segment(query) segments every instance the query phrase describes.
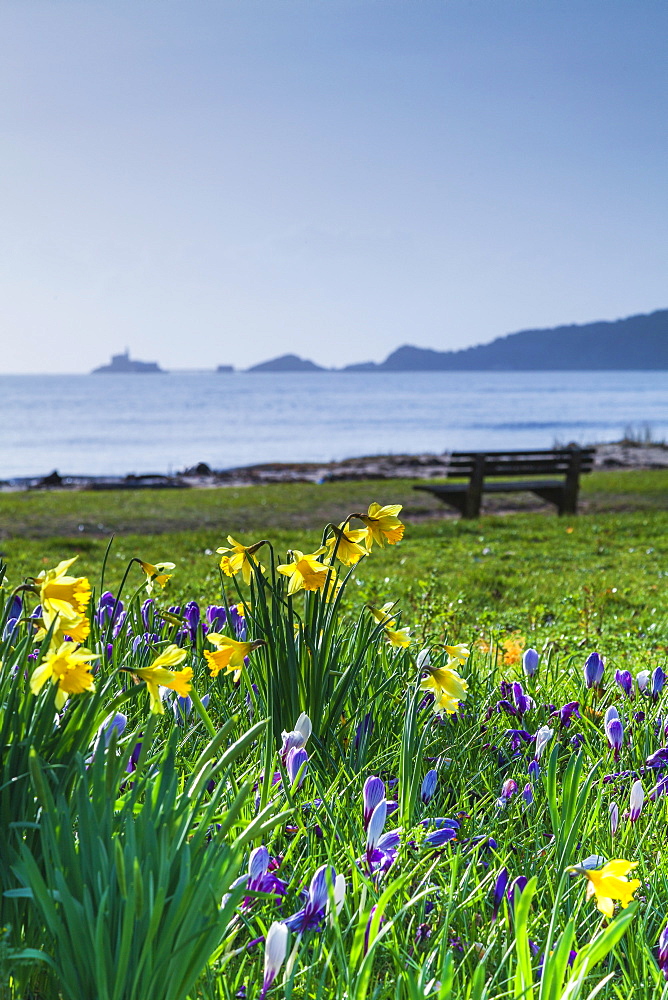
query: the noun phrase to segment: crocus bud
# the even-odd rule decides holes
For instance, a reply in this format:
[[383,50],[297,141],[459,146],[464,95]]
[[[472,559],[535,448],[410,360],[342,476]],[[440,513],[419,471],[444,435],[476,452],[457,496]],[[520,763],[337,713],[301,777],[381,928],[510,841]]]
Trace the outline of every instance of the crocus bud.
[[619,685],[626,695],[628,697],[633,698],[633,679],[629,670],[621,670],[617,669],[615,673],[615,682]]
[[421,790],[421,797],[423,804],[427,805],[434,795],[437,786],[438,774],[435,769],[430,769],[426,774],[423,780]]
[[295,725],[294,731],[282,731],[282,745],[279,753],[283,760],[286,761],[288,752],[293,748],[301,749],[305,746],[312,732],[312,727],[310,719],[305,713],[301,713]]
[[526,876],[521,875],[516,878],[509,887],[507,893],[508,902],[511,910],[513,910],[515,903],[526,887],[528,880]]
[[516,781],[512,778],[507,780],[502,784],[501,795],[501,801],[507,801],[518,792],[518,788]]
[[387,802],[383,798],[374,809],[368,824],[366,848],[367,852],[373,851],[382,835],[386,819],[387,811]]
[[424,845],[432,848],[439,847],[452,840],[456,839],[457,831],[450,827],[444,827],[431,832],[426,835],[424,841]]
[[522,793],[522,797],[526,805],[528,806],[532,805],[534,799],[533,790],[531,783],[527,783],[524,788]]
[[265,997],[267,992],[273,983],[285,959],[287,951],[288,929],[283,922],[273,922],[266,936],[263,986],[260,995],[260,1000]]
[[505,867],[500,870],[495,883],[493,897],[493,906],[492,921],[497,918],[500,906],[505,894],[506,887],[508,883],[509,877],[507,869]]
[[640,693],[643,694],[647,693],[649,684],[650,676],[650,670],[644,670],[639,672],[636,676],[636,682]]
[[654,701],[657,699],[664,685],[666,679],[666,675],[661,667],[657,666],[653,672],[651,678],[651,695]]
[[663,973],[665,979],[668,980],[668,924],[662,931],[659,938],[658,954],[657,959],[659,967]]
[[599,687],[604,673],[604,663],[603,659],[597,651],[590,654],[585,663],[584,670],[584,677],[585,683],[588,688]]
[[292,785],[297,780],[300,770],[303,766],[299,780],[299,788],[305,778],[308,755],[305,749],[293,747],[289,751],[286,757],[285,764],[286,770]]
[[641,780],[636,780],[632,787],[630,795],[630,809],[629,818],[631,822],[636,822],[641,813],[644,800],[644,792]]
[[522,661],[524,673],[528,677],[532,677],[537,673],[539,662],[539,654],[534,648],[529,648],[524,652]]
[[618,760],[621,748],[623,744],[623,726],[616,709],[612,706],[606,710],[604,725],[604,730],[610,746],[614,750],[615,760]]
[[538,760],[534,759],[529,762],[527,770],[528,774],[533,781],[537,781],[540,775],[540,766]]
[[266,846],[260,846],[252,851],[250,855],[248,869],[249,883],[249,887],[252,888],[254,883],[266,873],[269,865],[269,853]]
[[618,828],[619,820],[619,809],[617,803],[611,802],[609,805],[610,831],[613,838]]
[[545,748],[552,738],[554,734],[553,730],[546,726],[543,726],[537,731],[535,739],[535,760],[539,760]]
[[363,823],[365,831],[368,827],[371,816],[378,803],[385,798],[385,784],[379,777],[371,776],[365,781],[363,792]]

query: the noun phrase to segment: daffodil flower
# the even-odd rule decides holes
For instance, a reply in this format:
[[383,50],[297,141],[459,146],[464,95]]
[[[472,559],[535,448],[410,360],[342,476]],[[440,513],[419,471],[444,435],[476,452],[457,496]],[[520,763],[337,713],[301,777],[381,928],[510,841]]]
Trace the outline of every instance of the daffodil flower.
[[155,565],[141,560],[137,560],[142,568],[147,577],[146,589],[149,596],[152,592],[155,584],[163,588],[171,577],[172,573],[166,573],[165,570],[174,570],[175,564],[168,562],[161,562]]
[[586,897],[588,901],[592,896],[596,896],[597,908],[611,920],[614,912],[614,901],[618,900],[623,908],[627,907],[633,899],[633,893],[643,883],[638,879],[627,880],[627,873],[637,866],[637,862],[630,862],[623,859],[616,859],[610,861],[601,868],[590,870],[582,866],[573,866],[568,870],[586,876],[588,880]]
[[240,572],[246,585],[250,584],[254,567],[264,572],[265,567],[249,558],[266,542],[261,541],[248,546],[243,545],[228,534],[227,539],[230,547],[220,547],[215,551],[222,556],[219,565],[224,574],[231,577]]
[[410,630],[407,626],[400,629],[385,629],[385,635],[387,640],[390,645],[396,648],[405,648],[409,646],[411,641]]
[[397,516],[402,509],[402,505],[390,505],[382,506],[375,502],[369,505],[368,513],[356,513],[350,516],[358,518],[368,527],[368,534],[366,540],[367,547],[369,551],[375,541],[381,548],[386,544],[395,544],[402,539],[405,527]]
[[454,714],[459,708],[459,703],[467,697],[468,683],[454,670],[447,666],[440,668],[430,667],[428,676],[422,680],[420,686],[422,690],[429,691],[434,694],[434,710],[436,714]]
[[277,566],[277,572],[290,577],[288,588],[288,595],[291,596],[303,589],[310,591],[322,590],[326,584],[329,573],[333,579],[334,570],[318,561],[318,557],[327,551],[324,547],[311,554],[305,554],[298,550],[291,550],[292,562]]
[[329,551],[330,560],[336,553],[336,557],[344,566],[353,566],[368,554],[367,550],[361,543],[367,539],[369,532],[369,528],[351,529],[347,526],[347,522],[343,522],[338,528],[331,526],[332,534],[325,544]]
[[191,690],[193,671],[190,666],[180,671],[173,671],[165,668],[178,665],[187,657],[187,651],[171,643],[153,662],[148,668],[126,668],[146,683],[150,698],[150,709],[153,714],[165,714],[160,691],[161,686],[175,691],[179,697],[186,698]]
[[54,614],[43,608],[42,619],[42,626],[38,630],[35,636],[37,641],[41,641],[53,625],[53,630],[50,645],[54,647],[61,645],[65,640],[66,636],[72,641],[78,644],[85,642],[90,633],[90,621],[86,615],[79,615],[65,620],[60,613]]
[[463,665],[470,654],[470,649],[464,644],[457,644],[455,645],[447,645],[444,647],[449,656],[451,657],[453,662],[458,661]]
[[372,605],[367,605],[368,609],[375,620],[386,628],[393,629],[396,625],[396,620],[391,613],[395,602],[387,602],[379,609]]
[[227,673],[239,673],[244,664],[244,659],[255,649],[264,644],[264,640],[257,640],[250,642],[242,642],[217,633],[208,633],[207,638],[216,648],[216,652],[204,651],[212,678],[216,676],[223,670]]
[[60,562],[55,568],[41,573],[34,581],[39,588],[40,603],[44,612],[53,617],[60,615],[63,620],[74,620],[80,618],[85,611],[90,600],[91,588],[88,579],[84,577],[77,578],[67,575],[67,571],[75,561],[77,557]]
[[60,646],[51,648],[30,678],[30,688],[33,694],[37,695],[49,680],[58,685],[55,700],[56,707],[60,710],[65,704],[69,696],[87,691],[94,691],[95,687],[90,664],[91,660],[97,659],[99,655],[78,648],[76,642],[63,642]]

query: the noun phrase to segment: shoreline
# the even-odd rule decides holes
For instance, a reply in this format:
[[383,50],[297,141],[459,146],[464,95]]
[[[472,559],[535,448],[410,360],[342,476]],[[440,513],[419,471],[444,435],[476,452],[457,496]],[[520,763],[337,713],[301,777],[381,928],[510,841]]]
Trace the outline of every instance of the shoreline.
[[[450,452],[439,454],[427,453],[415,454],[362,456],[331,462],[264,463],[223,470],[212,470],[206,462],[172,475],[154,474],[115,476],[62,476],[55,470],[48,475],[10,478],[0,482],[0,492],[15,492],[39,490],[93,491],[112,490],[215,488],[290,483],[321,483],[342,481],[443,478],[447,475]],[[631,441],[596,444],[595,470],[668,468],[668,445],[657,443],[639,443]]]

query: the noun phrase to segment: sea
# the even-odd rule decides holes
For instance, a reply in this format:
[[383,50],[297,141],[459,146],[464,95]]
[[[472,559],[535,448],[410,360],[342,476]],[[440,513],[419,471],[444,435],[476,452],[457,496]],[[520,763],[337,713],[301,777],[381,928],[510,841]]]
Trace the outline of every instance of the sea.
[[588,372],[233,373],[193,372],[158,374],[0,376],[0,480],[45,475],[56,469],[63,476],[175,473],[204,462],[216,470],[272,462],[321,462],[365,455],[435,453],[462,449],[491,450],[550,447],[572,443],[586,444],[619,440],[624,435],[668,440],[668,371]]

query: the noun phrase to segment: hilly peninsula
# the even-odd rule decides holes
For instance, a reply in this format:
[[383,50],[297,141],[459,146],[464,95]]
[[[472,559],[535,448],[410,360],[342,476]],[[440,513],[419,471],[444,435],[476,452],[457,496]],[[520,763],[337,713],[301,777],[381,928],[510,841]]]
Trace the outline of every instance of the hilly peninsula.
[[579,325],[569,325],[552,328],[527,330],[500,337],[489,343],[455,351],[442,351],[406,345],[398,348],[379,364],[371,362],[347,366],[343,371],[453,371],[476,370],[482,371],[561,370],[668,370],[668,308],[648,314],[637,315],[614,321],[602,321]]

